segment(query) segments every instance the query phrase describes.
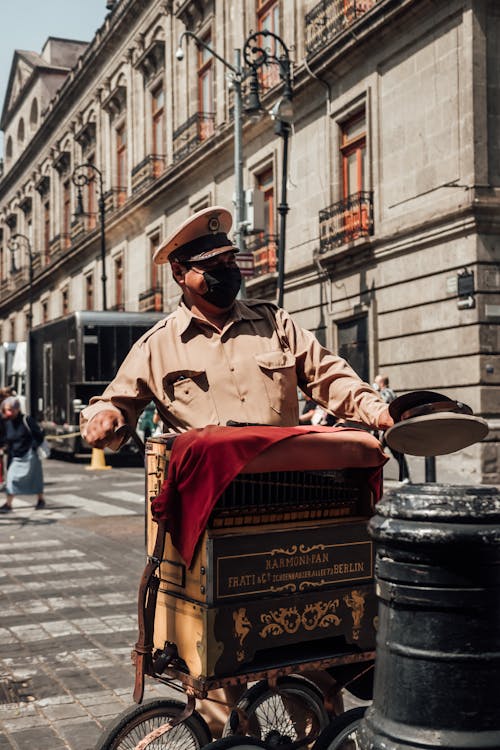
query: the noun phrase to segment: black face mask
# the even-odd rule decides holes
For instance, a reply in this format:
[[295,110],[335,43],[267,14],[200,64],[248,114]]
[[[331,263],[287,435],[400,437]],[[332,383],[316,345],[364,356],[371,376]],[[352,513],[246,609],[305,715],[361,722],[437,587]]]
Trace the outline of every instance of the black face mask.
[[208,291],[202,295],[205,300],[219,308],[225,308],[230,306],[236,298],[241,285],[241,273],[238,266],[226,266],[221,264],[211,270],[203,273],[203,277],[208,287]]

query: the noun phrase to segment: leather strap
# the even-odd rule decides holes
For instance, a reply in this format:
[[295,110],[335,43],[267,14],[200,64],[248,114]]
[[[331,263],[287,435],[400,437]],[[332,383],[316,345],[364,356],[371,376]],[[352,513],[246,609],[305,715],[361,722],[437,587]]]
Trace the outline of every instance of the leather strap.
[[165,521],[159,521],[154,549],[152,554],[149,558],[144,570],[139,587],[138,600],[138,639],[135,645],[135,682],[133,696],[135,703],[142,703],[144,691],[144,679],[146,674],[153,675],[153,664],[152,657],[154,634],[154,624],[157,596],[160,582],[160,578],[155,574],[161,563],[164,551],[166,528]]
[[413,407],[403,412],[400,417],[400,421],[416,417],[442,412],[448,412],[465,414],[469,415],[473,414],[472,410],[469,406],[457,401],[450,400],[446,401],[440,401],[423,404]]

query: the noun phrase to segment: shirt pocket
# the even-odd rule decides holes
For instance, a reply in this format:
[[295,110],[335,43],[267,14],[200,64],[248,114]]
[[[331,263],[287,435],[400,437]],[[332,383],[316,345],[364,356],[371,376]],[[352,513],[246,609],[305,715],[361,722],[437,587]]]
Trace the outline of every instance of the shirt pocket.
[[296,359],[291,352],[276,351],[255,355],[257,364],[263,377],[265,388],[271,409],[281,415],[291,412],[296,408],[297,392]]
[[211,395],[207,374],[205,370],[186,370],[167,374],[163,380],[163,386],[167,401],[166,408],[186,427],[203,427],[210,424],[218,424],[219,420],[213,399]]

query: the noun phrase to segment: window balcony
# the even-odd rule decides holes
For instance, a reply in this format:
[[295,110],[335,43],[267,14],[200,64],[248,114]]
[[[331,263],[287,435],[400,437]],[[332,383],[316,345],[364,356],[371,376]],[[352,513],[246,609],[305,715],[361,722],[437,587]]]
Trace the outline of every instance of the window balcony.
[[132,186],[132,193],[137,192],[145,188],[161,175],[165,169],[165,156],[153,154],[149,155],[133,168],[131,176]]
[[329,45],[333,38],[353,24],[358,18],[368,11],[376,4],[377,0],[321,0],[305,17],[306,53],[310,55]]
[[127,192],[125,187],[113,187],[105,193],[104,196],[105,213],[107,214],[117,210],[123,206],[126,201],[127,197]]
[[163,309],[163,289],[159,286],[154,286],[139,295],[139,312],[161,312]]
[[369,236],[373,234],[373,193],[366,191],[353,194],[325,209],[319,211],[320,235],[320,252],[323,253],[360,238]]
[[277,235],[265,234],[261,234],[246,244],[246,251],[253,253],[254,265],[254,269],[253,278],[265,275],[277,272],[277,255],[278,239]]
[[70,248],[72,240],[72,236],[67,233],[63,233],[55,236],[50,242],[50,260],[51,262],[55,260],[64,254],[64,251]]
[[178,128],[174,131],[173,138],[173,156],[174,162],[181,161],[204,141],[214,134],[215,130],[215,117],[214,113],[209,113],[197,112]]

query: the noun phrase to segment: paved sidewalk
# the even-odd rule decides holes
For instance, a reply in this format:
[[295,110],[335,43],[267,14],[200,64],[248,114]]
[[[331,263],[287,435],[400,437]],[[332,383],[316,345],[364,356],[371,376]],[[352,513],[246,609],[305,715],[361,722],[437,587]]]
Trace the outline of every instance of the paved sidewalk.
[[[141,508],[130,514],[111,517],[84,515],[62,519],[60,510],[36,511],[27,502],[17,504],[17,510],[2,520],[0,542],[0,750],[92,750],[104,725],[132,705],[133,671],[129,654],[137,637],[136,614],[137,587],[144,564],[144,525]],[[150,683],[146,694],[152,696],[166,691]],[[57,471],[58,467],[50,462],[48,471]],[[118,480],[119,472],[113,470],[113,479]]]

